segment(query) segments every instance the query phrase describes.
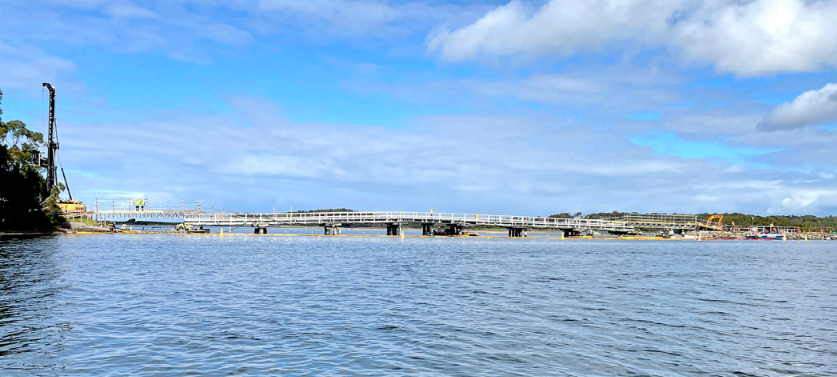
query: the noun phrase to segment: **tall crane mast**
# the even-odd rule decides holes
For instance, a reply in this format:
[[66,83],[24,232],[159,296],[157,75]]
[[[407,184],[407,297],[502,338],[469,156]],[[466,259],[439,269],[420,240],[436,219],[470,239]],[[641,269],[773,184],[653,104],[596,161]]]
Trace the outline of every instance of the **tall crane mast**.
[[59,148],[59,144],[55,140],[54,136],[55,124],[55,89],[49,82],[41,84],[49,90],[49,126],[48,141],[47,148],[48,146],[47,169],[47,185],[48,195],[50,195],[57,179],[57,171],[55,161],[56,152]]
[[[49,90],[49,129],[47,146],[48,148],[47,167],[47,178],[46,180],[48,195],[52,195],[52,190],[58,180],[57,174],[56,157],[59,146],[57,138],[55,115],[55,88],[49,83],[44,83],[41,85]],[[57,204],[66,216],[84,216],[86,213],[86,207],[80,200],[74,200],[70,191],[66,176],[63,167],[61,169],[67,191],[70,196],[70,200],[58,200]]]

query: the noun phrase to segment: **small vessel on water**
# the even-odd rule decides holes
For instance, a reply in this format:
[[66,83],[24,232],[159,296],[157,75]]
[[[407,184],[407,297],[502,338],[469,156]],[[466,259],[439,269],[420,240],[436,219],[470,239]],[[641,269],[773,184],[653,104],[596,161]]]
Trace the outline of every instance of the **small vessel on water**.
[[784,240],[785,236],[782,231],[775,227],[771,226],[772,227],[764,227],[764,229],[759,229],[755,227],[752,227],[749,232],[745,235],[746,239],[763,240]]
[[209,233],[209,229],[204,229],[203,225],[202,227],[201,225],[199,229],[193,229],[190,224],[180,223],[175,225],[175,231],[179,232],[183,232],[191,234],[198,233]]

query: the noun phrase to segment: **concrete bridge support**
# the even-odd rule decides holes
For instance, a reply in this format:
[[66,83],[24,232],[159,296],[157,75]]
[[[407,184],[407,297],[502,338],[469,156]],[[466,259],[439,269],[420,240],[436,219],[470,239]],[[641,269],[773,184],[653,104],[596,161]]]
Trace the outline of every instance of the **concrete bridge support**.
[[528,233],[526,228],[509,228],[509,237],[517,238],[518,237],[527,237]]
[[324,226],[324,235],[338,235],[342,232],[341,231],[338,225],[329,224]]
[[434,224],[432,223],[422,223],[422,235],[425,236],[433,236],[433,230]]
[[257,225],[257,226],[254,227],[254,234],[267,234],[267,227],[262,227]]
[[390,236],[402,236],[404,235],[404,231],[403,226],[401,223],[397,223],[393,224],[388,224],[387,227],[387,235]]
[[464,235],[465,233],[465,229],[464,225],[460,224],[450,224],[449,227],[449,233],[447,234],[454,235]]

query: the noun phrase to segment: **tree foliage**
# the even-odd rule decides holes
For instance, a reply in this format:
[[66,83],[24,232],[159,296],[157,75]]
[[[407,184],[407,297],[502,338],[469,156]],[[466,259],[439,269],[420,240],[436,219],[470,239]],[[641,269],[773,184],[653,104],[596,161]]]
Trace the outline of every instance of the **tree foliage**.
[[[60,185],[53,188],[52,193],[47,192],[46,181],[41,173],[41,158],[38,150],[44,145],[43,134],[27,129],[25,123],[18,120],[4,122],[0,117],[0,230],[15,229],[19,230],[52,228],[62,224],[64,220],[57,205],[58,195],[62,189]],[[0,116],[2,113],[2,91],[0,91]]]

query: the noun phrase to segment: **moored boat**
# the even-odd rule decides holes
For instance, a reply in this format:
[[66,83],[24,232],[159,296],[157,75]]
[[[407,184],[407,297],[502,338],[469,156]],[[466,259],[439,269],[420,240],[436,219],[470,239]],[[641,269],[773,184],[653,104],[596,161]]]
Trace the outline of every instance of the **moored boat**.
[[782,231],[777,228],[770,226],[772,227],[766,227],[767,232],[758,232],[756,227],[751,228],[751,231],[745,235],[746,239],[765,240],[784,240],[785,236]]
[[746,237],[748,239],[771,240],[783,240],[785,236],[783,234],[769,233],[754,233],[752,234],[747,234]]

